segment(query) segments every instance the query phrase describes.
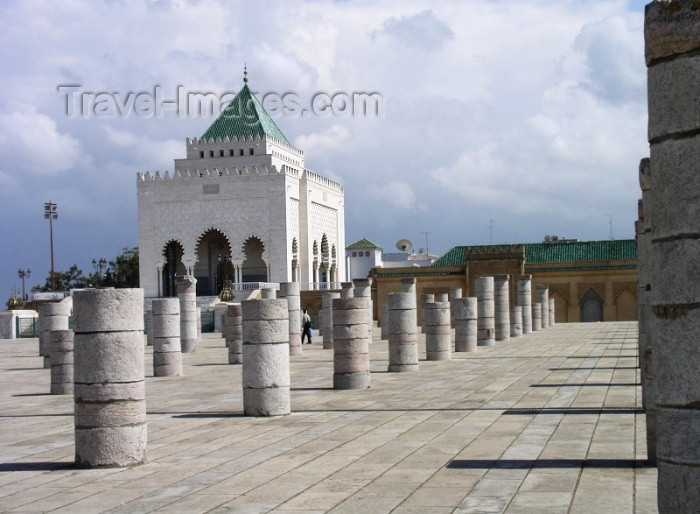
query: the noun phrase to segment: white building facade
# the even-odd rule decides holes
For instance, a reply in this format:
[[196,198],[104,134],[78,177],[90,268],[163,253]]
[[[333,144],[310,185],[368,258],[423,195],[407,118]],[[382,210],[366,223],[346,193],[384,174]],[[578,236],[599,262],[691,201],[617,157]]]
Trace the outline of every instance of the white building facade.
[[342,253],[345,245],[344,214],[344,191],[340,184],[304,168],[304,153],[291,145],[251,92],[246,83],[236,97],[201,138],[188,139],[186,159],[175,159],[174,172],[137,173],[140,283],[147,297],[175,296],[175,276],[188,274],[197,278],[197,295],[212,296],[218,294],[226,281],[230,280],[238,290],[259,283],[300,282],[303,289],[320,289],[332,287],[345,276],[345,265]]

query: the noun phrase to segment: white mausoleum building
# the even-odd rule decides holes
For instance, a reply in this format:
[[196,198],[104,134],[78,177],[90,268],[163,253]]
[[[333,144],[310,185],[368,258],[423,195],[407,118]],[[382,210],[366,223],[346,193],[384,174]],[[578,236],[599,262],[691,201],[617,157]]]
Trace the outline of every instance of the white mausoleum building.
[[173,172],[137,173],[140,283],[147,297],[175,296],[175,275],[191,274],[197,279],[197,295],[207,296],[219,294],[225,280],[232,280],[235,290],[253,287],[262,282],[300,282],[303,290],[326,288],[346,277],[343,250],[345,246],[344,219],[344,193],[341,185],[305,168],[303,151],[293,147],[249,89],[246,76],[243,87],[231,103],[200,138],[186,139],[186,159],[175,159]]

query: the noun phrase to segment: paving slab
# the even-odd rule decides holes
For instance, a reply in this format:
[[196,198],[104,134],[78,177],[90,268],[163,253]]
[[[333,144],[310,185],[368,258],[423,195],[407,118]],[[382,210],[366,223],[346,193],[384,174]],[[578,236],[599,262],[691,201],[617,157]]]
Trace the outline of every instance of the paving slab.
[[564,324],[478,349],[475,353],[454,353],[451,361],[425,361],[425,335],[418,335],[420,370],[415,373],[388,373],[388,347],[376,329],[371,347],[371,389],[341,392],[332,389],[333,352],[317,344],[304,346],[304,354],[290,357],[292,415],[257,419],[243,416],[241,365],[228,365],[228,353],[220,334],[205,334],[196,352],[183,355],[183,377],[152,377],[152,347],[145,347],[148,437],[148,463],[132,468],[81,470],[74,468],[73,399],[69,396],[50,395],[50,370],[44,370],[37,339],[0,340],[0,512],[391,512],[492,512],[496,513],[575,512],[656,513],[656,468],[646,465],[644,421],[636,356],[637,322]]

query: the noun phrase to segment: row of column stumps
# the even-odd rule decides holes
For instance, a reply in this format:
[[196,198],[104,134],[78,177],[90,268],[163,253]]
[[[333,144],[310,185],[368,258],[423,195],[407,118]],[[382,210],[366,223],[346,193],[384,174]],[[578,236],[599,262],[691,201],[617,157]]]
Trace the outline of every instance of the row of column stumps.
[[661,514],[680,512],[700,512],[700,358],[698,336],[700,329],[700,195],[700,23],[700,11],[697,0],[667,0],[648,3],[645,13],[645,57],[647,66],[649,163],[642,161],[640,180],[642,192],[643,225],[637,232],[641,245],[639,254],[640,320],[640,362],[643,366],[642,373],[643,394],[649,427],[647,448],[651,460],[655,457],[658,470],[658,509]]
[[401,279],[402,292],[393,293],[389,294],[385,322],[387,329],[389,361],[388,372],[410,372],[419,370],[417,339],[417,310],[415,289],[416,285],[416,279],[412,278]]
[[198,323],[198,319],[196,301],[196,285],[197,281],[193,276],[185,275],[177,279],[176,283],[178,296],[180,304],[180,331],[181,349],[182,353],[190,353],[195,351],[199,340],[199,332],[202,323]]
[[180,299],[176,298],[159,298],[152,301],[152,314],[153,364],[154,376],[179,376],[183,374],[181,343]]

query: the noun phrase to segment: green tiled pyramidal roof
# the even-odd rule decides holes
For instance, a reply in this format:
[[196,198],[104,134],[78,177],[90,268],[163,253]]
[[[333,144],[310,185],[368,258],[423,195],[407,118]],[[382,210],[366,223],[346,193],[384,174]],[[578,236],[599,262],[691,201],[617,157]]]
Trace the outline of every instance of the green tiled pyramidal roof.
[[350,250],[355,249],[382,249],[382,247],[372,242],[365,238],[363,238],[351,244],[346,246],[346,249]]
[[246,83],[243,87],[202,136],[204,140],[228,137],[234,140],[247,139],[269,135],[285,143],[290,144],[284,135],[250,90]]
[[[634,239],[621,240],[549,243],[536,243],[524,244],[525,250],[525,264],[542,263],[552,263],[623,260],[636,260],[636,243]],[[457,246],[447,252],[432,264],[435,266],[464,266],[467,254],[471,250],[482,250],[486,246]]]

